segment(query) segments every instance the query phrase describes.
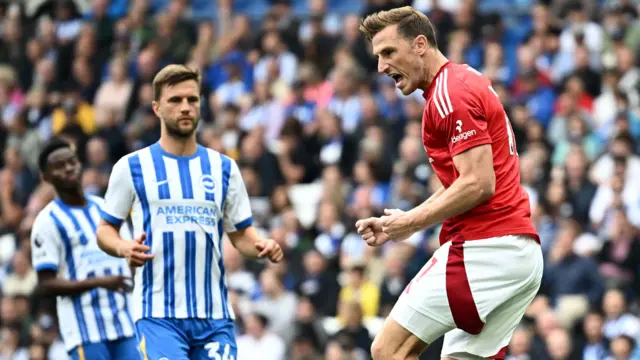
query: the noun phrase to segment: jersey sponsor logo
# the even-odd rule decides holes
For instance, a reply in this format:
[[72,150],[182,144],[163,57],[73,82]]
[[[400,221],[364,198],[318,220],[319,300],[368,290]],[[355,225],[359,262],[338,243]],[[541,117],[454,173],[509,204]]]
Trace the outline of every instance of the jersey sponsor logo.
[[462,133],[459,134],[459,135],[451,137],[451,142],[454,144],[462,140],[465,140],[473,136],[477,133],[475,129],[474,130],[470,130],[466,132]]
[[158,208],[156,212],[156,216],[164,217],[166,225],[187,224],[194,224],[206,226],[215,226],[219,217],[216,207],[210,206],[178,205],[166,205]]
[[213,193],[216,185],[213,176],[209,175],[202,175],[198,184],[205,193]]
[[456,131],[460,133],[462,129],[462,120],[457,120],[456,123]]

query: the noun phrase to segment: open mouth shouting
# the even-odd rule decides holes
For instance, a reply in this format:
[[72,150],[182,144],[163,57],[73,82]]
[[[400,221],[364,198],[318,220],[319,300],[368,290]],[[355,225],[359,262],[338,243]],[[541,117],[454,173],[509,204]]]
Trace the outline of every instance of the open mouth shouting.
[[398,73],[390,73],[387,75],[394,79],[395,83],[397,87],[401,87],[404,82],[405,78],[404,76]]

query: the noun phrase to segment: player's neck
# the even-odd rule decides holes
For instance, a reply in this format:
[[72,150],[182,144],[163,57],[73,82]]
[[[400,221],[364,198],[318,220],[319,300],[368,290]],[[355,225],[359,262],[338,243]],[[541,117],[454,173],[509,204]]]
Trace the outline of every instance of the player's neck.
[[159,143],[162,149],[166,152],[173,155],[178,156],[190,156],[196,153],[197,149],[197,144],[195,134],[187,138],[179,139],[166,135],[160,137]]
[[57,192],[60,199],[64,204],[72,206],[81,207],[86,206],[88,202],[85,194],[82,188],[80,187],[76,189],[63,192]]
[[424,83],[421,87],[422,90],[426,92],[429,88],[436,75],[437,75],[440,69],[449,61],[438,49],[434,50],[434,55],[431,59],[426,65],[426,79]]

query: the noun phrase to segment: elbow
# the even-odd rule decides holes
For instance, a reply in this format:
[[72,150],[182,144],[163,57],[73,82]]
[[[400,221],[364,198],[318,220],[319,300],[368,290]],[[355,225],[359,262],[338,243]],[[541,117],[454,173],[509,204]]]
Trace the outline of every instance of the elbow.
[[100,224],[97,228],[96,235],[97,243],[99,248],[103,251],[105,251],[105,247],[103,239],[104,239],[104,230],[105,232],[104,226],[106,225]]

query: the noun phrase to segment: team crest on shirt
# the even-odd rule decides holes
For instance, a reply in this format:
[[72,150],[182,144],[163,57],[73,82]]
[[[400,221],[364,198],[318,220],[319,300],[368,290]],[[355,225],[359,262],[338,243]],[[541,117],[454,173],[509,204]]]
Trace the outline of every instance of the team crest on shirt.
[[199,185],[204,192],[207,193],[214,193],[215,187],[216,185],[213,176],[209,175],[202,175],[200,178]]

